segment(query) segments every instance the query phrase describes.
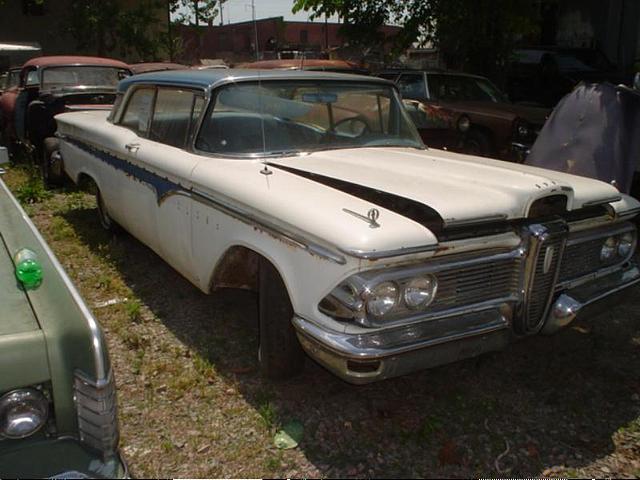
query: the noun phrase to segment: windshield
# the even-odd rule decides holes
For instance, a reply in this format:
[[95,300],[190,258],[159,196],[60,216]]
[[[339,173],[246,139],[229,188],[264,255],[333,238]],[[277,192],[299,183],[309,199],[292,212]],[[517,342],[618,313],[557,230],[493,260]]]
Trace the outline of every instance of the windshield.
[[115,89],[118,82],[129,74],[126,70],[112,67],[90,66],[66,66],[62,67],[52,67],[44,69],[42,73],[42,89],[59,89],[82,86],[85,87],[106,87]]
[[321,81],[268,81],[270,82],[234,84],[220,88],[205,118],[196,142],[196,149],[207,152],[231,155],[262,154],[271,155],[341,148],[392,146],[420,148],[424,147],[412,123],[391,86],[368,83]]
[[450,101],[487,101],[496,103],[503,102],[508,102],[506,95],[486,79],[460,75],[428,75],[428,85],[431,98],[435,100]]
[[604,55],[599,50],[581,49],[563,51],[556,53],[556,60],[561,71],[609,71],[615,68]]

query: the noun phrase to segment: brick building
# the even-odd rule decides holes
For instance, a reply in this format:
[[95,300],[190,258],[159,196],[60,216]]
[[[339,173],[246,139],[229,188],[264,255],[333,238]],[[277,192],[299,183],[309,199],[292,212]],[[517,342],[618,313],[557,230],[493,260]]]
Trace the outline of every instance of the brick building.
[[[222,58],[231,63],[256,60],[256,31],[257,33],[258,54],[261,59],[277,58],[277,53],[287,50],[292,51],[320,52],[342,47],[346,41],[340,34],[341,23],[333,23],[284,21],[283,17],[273,17],[258,20],[243,22],[219,26],[192,26],[180,25],[175,28],[183,40],[183,61],[192,62],[202,58]],[[388,38],[399,32],[400,27],[384,26],[381,31]]]

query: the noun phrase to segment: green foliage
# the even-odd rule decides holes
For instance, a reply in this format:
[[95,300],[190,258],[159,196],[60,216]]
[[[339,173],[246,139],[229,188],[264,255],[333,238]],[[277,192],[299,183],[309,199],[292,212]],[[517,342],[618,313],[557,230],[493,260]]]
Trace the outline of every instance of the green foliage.
[[445,62],[450,68],[461,69],[485,74],[494,78],[499,78],[518,38],[536,34],[539,5],[534,0],[408,0],[400,3],[395,0],[295,0],[293,11],[311,11],[311,18],[337,14],[345,24],[342,31],[352,43],[371,44],[381,40],[378,28],[386,23],[402,26],[402,31],[394,40],[395,51],[398,52],[416,43],[423,46],[429,41],[439,48]]
[[171,14],[178,15],[173,22],[181,24],[193,24],[198,25],[210,23],[216,18],[219,12],[218,6],[226,2],[228,0],[169,0],[169,7]]
[[129,57],[133,55],[145,60],[154,60],[164,53],[161,38],[158,34],[158,25],[166,24],[167,3],[162,0],[140,0],[126,6],[119,0],[72,0],[66,24],[66,29],[75,39],[79,50],[94,53],[101,56],[114,55]]
[[28,175],[26,181],[16,189],[15,194],[16,198],[23,204],[27,204],[38,203],[51,197],[52,194],[46,189],[42,180],[39,169],[36,167],[27,168],[27,173]]

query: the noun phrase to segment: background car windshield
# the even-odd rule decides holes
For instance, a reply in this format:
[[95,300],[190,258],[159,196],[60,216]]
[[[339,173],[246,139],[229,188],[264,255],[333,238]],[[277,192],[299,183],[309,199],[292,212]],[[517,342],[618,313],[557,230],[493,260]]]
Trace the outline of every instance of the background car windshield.
[[431,98],[435,100],[450,101],[475,101],[508,102],[506,95],[499,90],[492,83],[485,79],[466,76],[448,75],[429,75],[428,80],[429,90]]
[[97,87],[110,87],[115,88],[118,82],[127,75],[126,70],[117,68],[88,66],[81,67],[75,66],[70,66],[66,67],[55,67],[45,69],[42,74],[42,88],[48,88],[53,89],[74,86]]
[[272,81],[268,82],[230,85],[220,89],[205,118],[196,143],[196,148],[202,151],[231,155],[246,154],[279,154],[341,148],[384,146],[402,146],[423,148],[423,144],[406,112],[402,107],[392,87],[373,83],[307,82]]

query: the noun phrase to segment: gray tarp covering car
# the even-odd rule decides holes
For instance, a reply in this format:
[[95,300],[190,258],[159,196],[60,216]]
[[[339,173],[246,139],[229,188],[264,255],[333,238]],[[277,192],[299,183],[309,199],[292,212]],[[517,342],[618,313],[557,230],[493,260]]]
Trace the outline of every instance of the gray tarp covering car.
[[630,191],[634,173],[638,165],[640,157],[640,92],[621,85],[617,86],[608,83],[592,84],[582,83],[561,100],[547,121],[531,150],[525,164],[585,176],[615,183],[619,190],[626,193]]

